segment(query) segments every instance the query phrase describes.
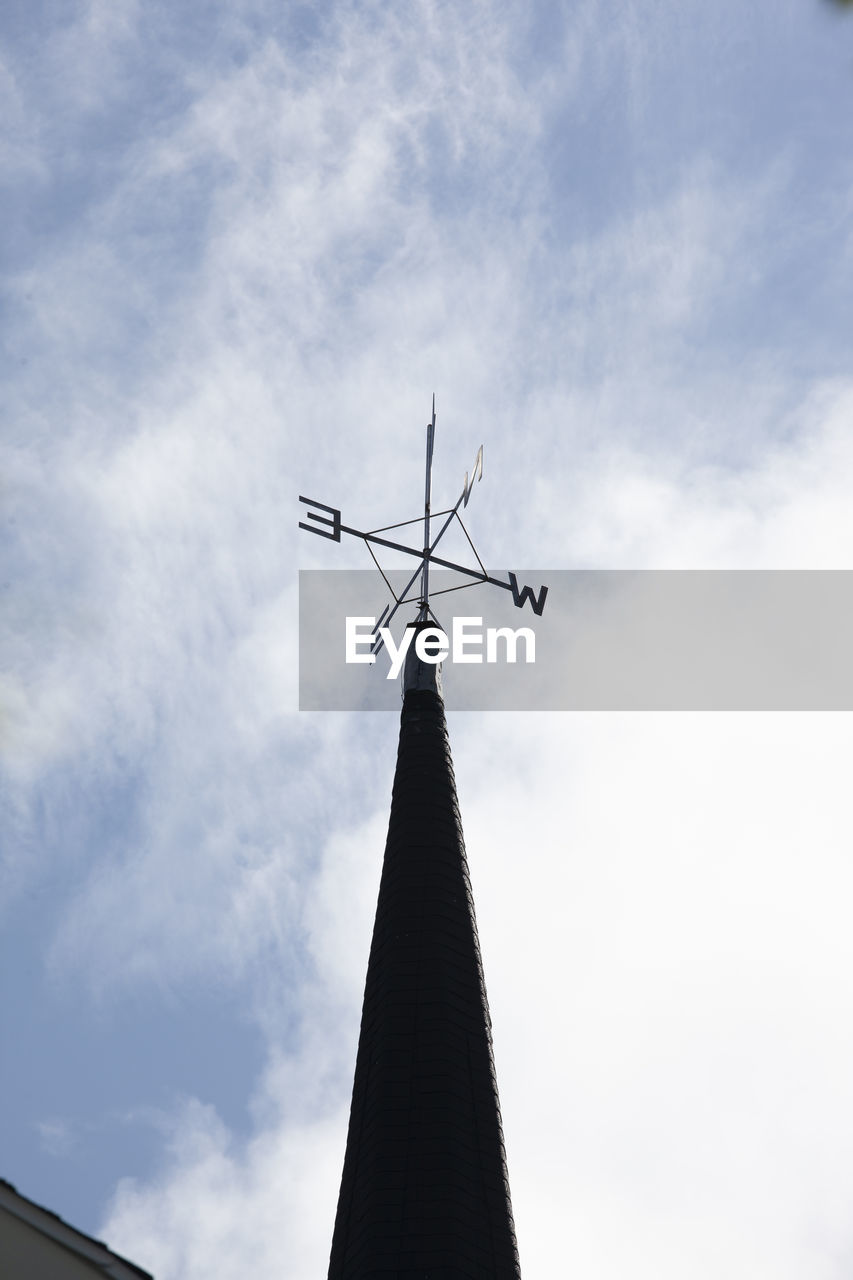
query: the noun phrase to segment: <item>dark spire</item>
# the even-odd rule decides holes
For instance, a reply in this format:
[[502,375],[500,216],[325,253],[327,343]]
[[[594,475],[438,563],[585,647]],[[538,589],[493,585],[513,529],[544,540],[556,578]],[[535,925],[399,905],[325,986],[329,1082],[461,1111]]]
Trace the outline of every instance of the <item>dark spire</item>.
[[332,1280],[516,1280],[520,1275],[508,1184],[486,994],[443,704],[437,685],[438,668],[414,661],[407,664],[399,746],[387,840],[368,968],[345,1159],[328,1275]]

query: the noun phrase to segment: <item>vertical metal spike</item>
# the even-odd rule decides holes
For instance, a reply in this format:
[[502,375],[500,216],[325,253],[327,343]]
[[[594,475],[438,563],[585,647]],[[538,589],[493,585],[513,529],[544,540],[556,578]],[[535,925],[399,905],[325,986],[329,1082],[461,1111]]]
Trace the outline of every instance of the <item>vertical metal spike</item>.
[[435,395],[433,392],[432,401],[432,415],[431,422],[427,424],[425,491],[424,536],[421,599],[420,603],[419,620],[426,621],[429,611],[429,574],[430,528],[431,478],[436,417],[435,408]]

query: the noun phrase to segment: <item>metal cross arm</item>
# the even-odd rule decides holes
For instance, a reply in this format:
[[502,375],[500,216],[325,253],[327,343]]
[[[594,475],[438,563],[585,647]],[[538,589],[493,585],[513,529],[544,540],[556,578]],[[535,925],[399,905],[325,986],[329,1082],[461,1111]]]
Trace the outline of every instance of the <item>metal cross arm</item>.
[[412,556],[437,566],[455,571],[479,582],[489,583],[512,592],[514,604],[521,608],[527,600],[538,617],[542,615],[548,590],[547,586],[542,586],[537,595],[530,585],[519,586],[516,574],[508,572],[508,581],[503,581],[491,575],[445,559],[434,554],[432,549],[413,548],[370,532],[361,531],[342,523],[341,510],[300,495],[298,500],[308,506],[330,513],[331,519],[312,511],[306,512],[308,519],[330,527],[331,531],[300,521],[299,528],[336,541],[340,541],[342,532],[361,539],[366,543],[374,544]]

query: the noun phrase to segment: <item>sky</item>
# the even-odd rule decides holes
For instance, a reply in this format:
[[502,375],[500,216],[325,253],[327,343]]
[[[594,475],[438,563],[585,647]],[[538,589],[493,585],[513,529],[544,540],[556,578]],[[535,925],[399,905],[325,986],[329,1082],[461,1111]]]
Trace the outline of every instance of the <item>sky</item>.
[[[853,206],[853,17],[825,0],[471,3],[273,3],[269,0],[7,0],[0,17],[2,360],[2,831],[2,1177],[163,1280],[314,1279],[327,1268],[396,746],[394,714],[298,712],[298,569],[370,568],[363,546],[300,534],[300,492],[333,504],[359,529],[419,515],[425,425],[436,392],[435,495],[454,500],[482,442],[485,466],[466,523],[494,569],[851,569]],[[848,713],[463,713],[447,713],[489,995],[514,1211],[524,1278],[839,1280],[853,1268],[853,956]]]

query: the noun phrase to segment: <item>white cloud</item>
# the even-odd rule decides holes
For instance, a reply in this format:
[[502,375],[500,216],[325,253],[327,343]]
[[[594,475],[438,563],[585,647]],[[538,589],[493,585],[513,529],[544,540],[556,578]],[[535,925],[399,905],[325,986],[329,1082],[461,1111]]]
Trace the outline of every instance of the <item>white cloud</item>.
[[557,1253],[575,1267],[597,1255],[601,1274],[615,1274],[622,1254],[633,1252],[650,1273],[712,1275],[723,1257],[732,1274],[800,1275],[819,1267],[828,1241],[843,1247],[847,1226],[835,1209],[832,1188],[845,1180],[847,1134],[853,1113],[849,1070],[853,1043],[837,1017],[850,1000],[851,947],[845,922],[849,825],[839,814],[851,730],[844,717],[679,716],[539,716],[526,725],[501,717],[494,728],[466,723],[455,753],[492,1010],[517,1224],[527,1274],[546,1274]]
[[146,1265],[160,1280],[195,1275],[224,1276],[271,1275],[281,1271],[281,1259],[286,1256],[288,1274],[298,1280],[316,1275],[317,1259],[324,1253],[329,1209],[329,1186],[343,1154],[340,1138],[341,1115],[296,1125],[286,1135],[274,1134],[257,1139],[246,1151],[235,1152],[226,1131],[212,1110],[190,1100],[177,1118],[169,1140],[175,1173],[156,1188],[143,1192],[129,1181],[120,1182],[107,1229],[113,1248],[122,1248],[118,1241],[145,1240]]
[[[771,418],[768,406],[756,407],[755,429],[765,446],[733,466],[707,458],[704,440],[686,442],[667,457],[661,448],[647,454],[638,446],[602,446],[585,459],[584,471],[571,482],[576,501],[548,540],[584,567],[840,569],[849,567],[849,515],[845,498],[853,466],[848,427],[853,397],[849,383],[839,380],[815,388],[781,418]],[[549,488],[544,478],[540,487],[541,506],[552,510]]]

